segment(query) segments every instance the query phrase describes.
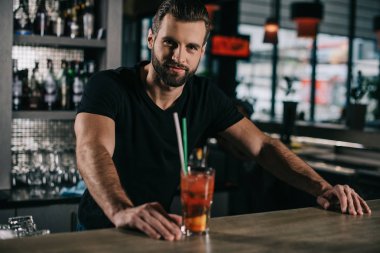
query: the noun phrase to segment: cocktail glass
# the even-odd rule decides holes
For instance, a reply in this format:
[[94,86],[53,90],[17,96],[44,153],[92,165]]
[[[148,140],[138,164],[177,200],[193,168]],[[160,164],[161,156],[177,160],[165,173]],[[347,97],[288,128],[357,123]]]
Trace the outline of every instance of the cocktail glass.
[[209,230],[209,223],[211,206],[213,198],[215,177],[215,170],[210,167],[189,167],[188,173],[181,172],[181,200],[182,206],[183,224],[181,228],[183,234],[188,236],[193,235],[200,235],[207,234]]

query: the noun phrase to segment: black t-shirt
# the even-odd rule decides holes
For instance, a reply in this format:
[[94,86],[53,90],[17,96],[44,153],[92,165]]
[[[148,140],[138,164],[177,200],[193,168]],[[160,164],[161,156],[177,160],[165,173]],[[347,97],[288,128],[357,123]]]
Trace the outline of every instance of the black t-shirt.
[[[192,150],[200,140],[224,130],[243,118],[234,105],[217,87],[209,83],[208,79],[194,76],[187,82],[180,97],[176,100],[175,105],[168,109],[163,110],[156,105],[147,94],[140,79],[140,69],[142,63],[134,68],[126,68],[122,67],[115,70],[102,71],[94,75],[86,85],[78,113],[84,112],[106,116],[114,120],[115,124],[115,150],[112,158],[116,167],[123,187],[129,197],[136,206],[144,203],[157,201],[167,210],[169,209],[173,196],[178,188],[180,176],[180,162],[173,113],[177,111],[179,118],[186,117],[188,129],[188,150]],[[87,228],[100,228],[113,226],[93,199],[87,190],[82,198],[79,208],[79,220]]]

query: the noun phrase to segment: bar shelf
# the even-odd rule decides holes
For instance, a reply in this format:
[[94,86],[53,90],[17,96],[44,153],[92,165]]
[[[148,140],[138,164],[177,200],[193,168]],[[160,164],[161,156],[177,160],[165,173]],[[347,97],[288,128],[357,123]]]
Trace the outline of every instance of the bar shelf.
[[12,118],[15,119],[35,119],[54,120],[73,120],[75,119],[76,111],[13,111]]
[[47,46],[51,47],[80,48],[89,48],[106,49],[106,40],[104,39],[99,40],[95,39],[75,38],[73,39],[69,37],[44,36],[44,37],[33,35],[14,35],[13,43],[14,45],[33,46]]

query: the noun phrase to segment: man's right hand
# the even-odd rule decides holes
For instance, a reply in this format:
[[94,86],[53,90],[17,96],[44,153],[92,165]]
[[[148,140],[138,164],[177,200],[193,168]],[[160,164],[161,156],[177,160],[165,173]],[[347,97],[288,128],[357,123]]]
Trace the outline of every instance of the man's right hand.
[[182,218],[180,216],[172,214],[168,214],[160,204],[156,202],[152,202],[154,203],[149,203],[135,207],[131,207],[120,211],[114,214],[112,218],[112,221],[116,227],[124,227],[137,229],[143,232],[153,239],[158,239],[163,238],[170,241],[177,240],[181,239],[182,235],[180,228],[182,222]]

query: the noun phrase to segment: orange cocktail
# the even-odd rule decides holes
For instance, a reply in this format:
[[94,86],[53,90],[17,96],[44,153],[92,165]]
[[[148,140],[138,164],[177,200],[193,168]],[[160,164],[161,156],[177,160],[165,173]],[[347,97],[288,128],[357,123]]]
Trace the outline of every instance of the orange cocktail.
[[208,223],[210,216],[210,210],[212,202],[214,189],[215,173],[214,169],[207,167],[193,167],[195,168],[190,168],[188,174],[181,173],[181,198],[183,218],[183,225],[182,230],[185,235],[197,234],[204,234],[208,232]]

